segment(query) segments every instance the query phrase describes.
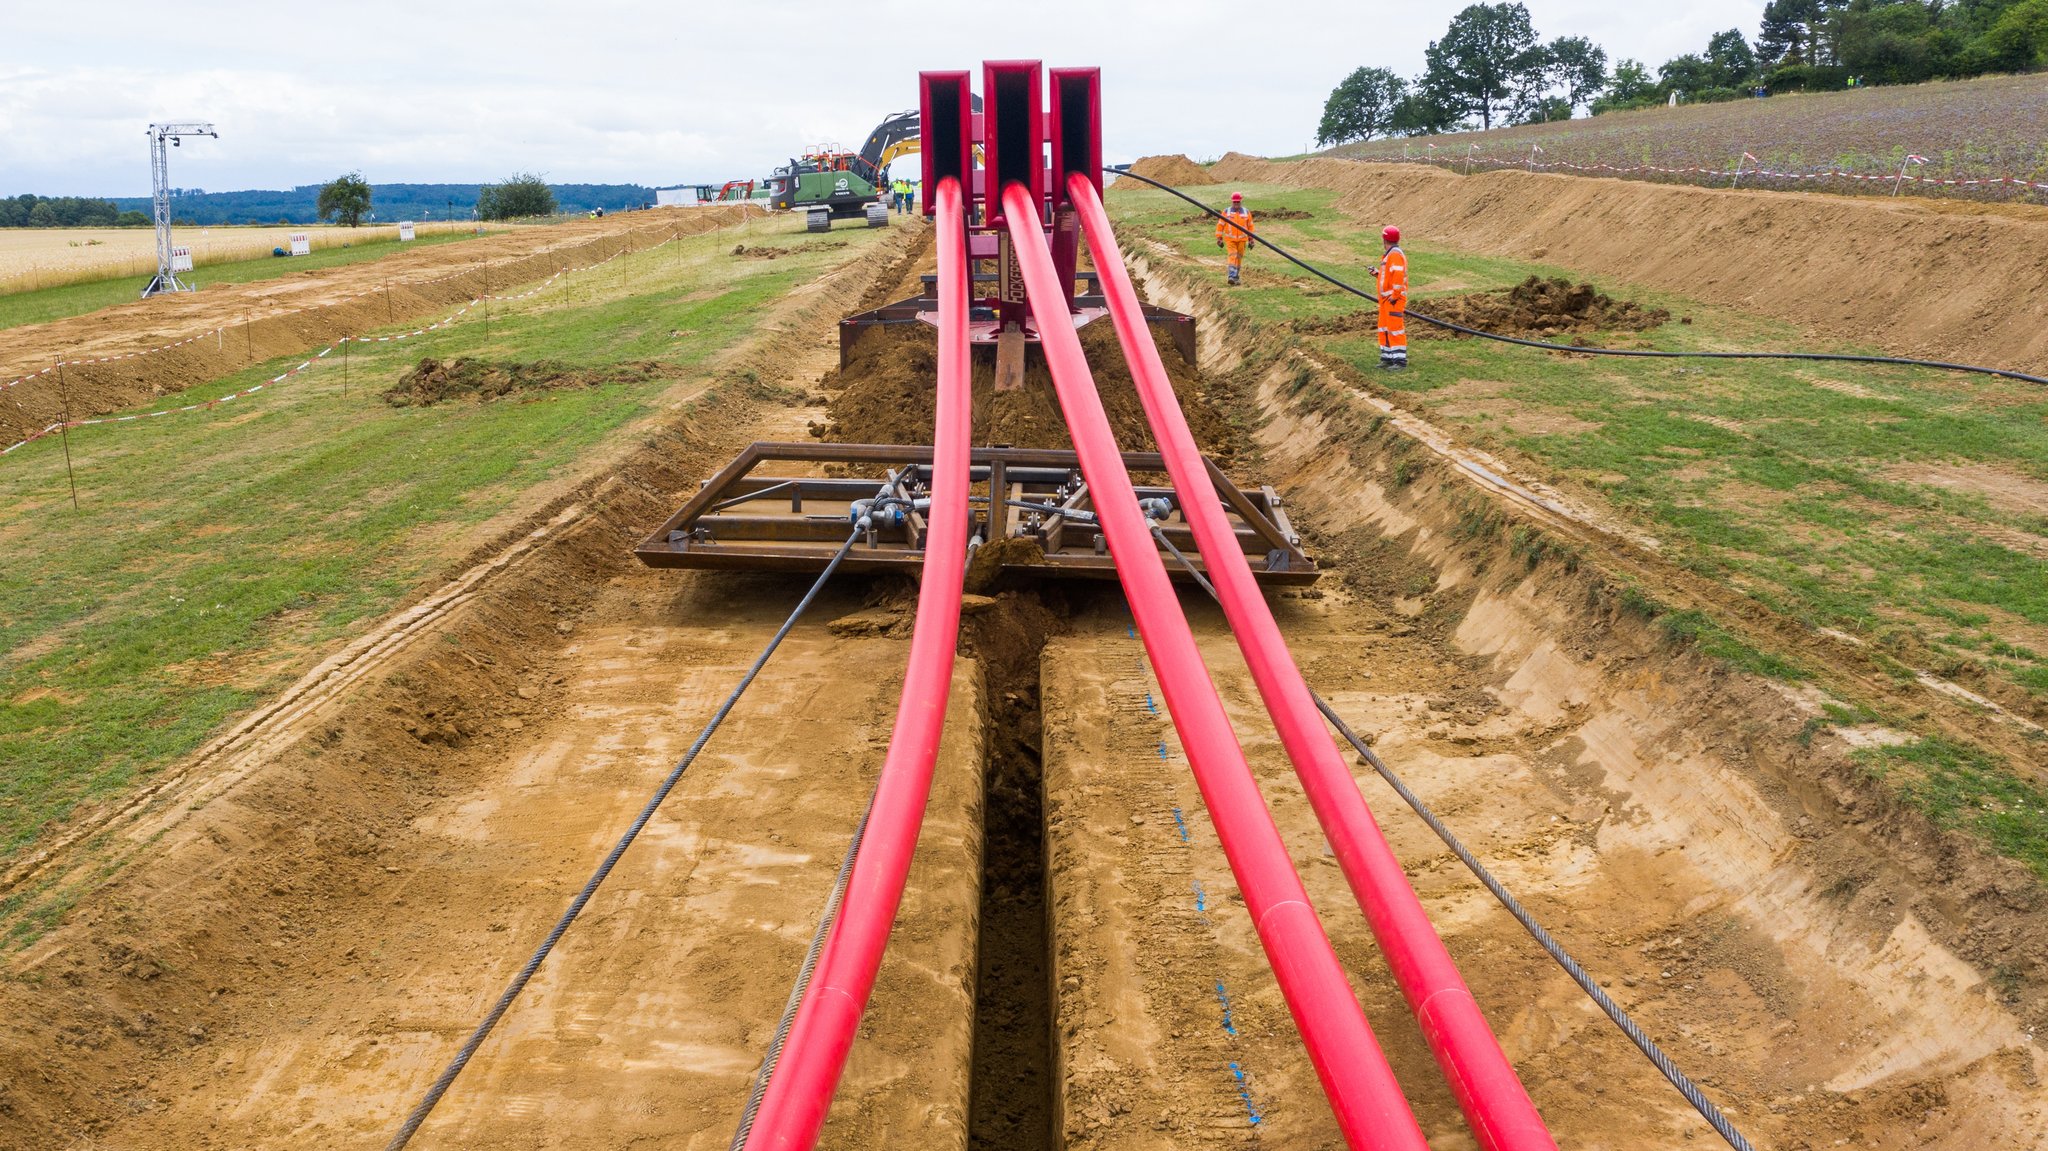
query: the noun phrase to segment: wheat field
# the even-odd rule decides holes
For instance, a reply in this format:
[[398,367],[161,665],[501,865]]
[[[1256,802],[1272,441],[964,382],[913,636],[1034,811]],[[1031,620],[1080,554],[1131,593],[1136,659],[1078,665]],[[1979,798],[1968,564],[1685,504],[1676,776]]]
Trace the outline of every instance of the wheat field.
[[[147,228],[83,228],[0,229],[0,294],[127,276],[146,276],[155,270],[154,230]],[[185,227],[174,230],[174,242],[192,248],[195,268],[265,256],[278,247],[289,248],[289,235],[306,232],[314,252],[353,243],[395,240],[397,224],[355,227],[281,225]],[[465,222],[417,223],[418,235],[467,230],[475,226]]]

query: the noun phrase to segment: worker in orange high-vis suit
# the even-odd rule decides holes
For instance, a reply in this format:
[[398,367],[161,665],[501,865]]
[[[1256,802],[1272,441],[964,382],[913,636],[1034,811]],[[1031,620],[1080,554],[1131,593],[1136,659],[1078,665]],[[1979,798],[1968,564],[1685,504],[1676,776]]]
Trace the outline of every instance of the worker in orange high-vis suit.
[[1252,215],[1243,205],[1242,193],[1232,193],[1230,208],[1219,216],[1216,226],[1216,244],[1226,251],[1227,283],[1236,287],[1241,281],[1241,269],[1244,253],[1251,243],[1254,226]]
[[1388,226],[1383,229],[1384,252],[1381,262],[1374,270],[1378,285],[1379,297],[1378,329],[1380,353],[1380,367],[1384,369],[1405,369],[1408,365],[1405,323],[1408,291],[1408,270],[1405,255],[1399,246],[1401,233],[1397,227]]

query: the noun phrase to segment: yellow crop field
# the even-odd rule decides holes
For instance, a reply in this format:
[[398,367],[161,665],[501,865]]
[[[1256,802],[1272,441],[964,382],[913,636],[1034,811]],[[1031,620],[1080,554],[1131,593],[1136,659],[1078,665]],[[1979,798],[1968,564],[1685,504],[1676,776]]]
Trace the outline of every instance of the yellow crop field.
[[[19,291],[118,277],[147,275],[155,270],[154,230],[147,228],[53,228],[49,229],[0,229],[0,292]],[[398,226],[392,224],[354,228],[286,225],[186,227],[174,230],[175,243],[192,248],[195,267],[260,257],[279,247],[288,248],[291,234],[306,232],[313,250],[396,239]],[[467,230],[475,225],[462,222],[418,223],[418,235]]]

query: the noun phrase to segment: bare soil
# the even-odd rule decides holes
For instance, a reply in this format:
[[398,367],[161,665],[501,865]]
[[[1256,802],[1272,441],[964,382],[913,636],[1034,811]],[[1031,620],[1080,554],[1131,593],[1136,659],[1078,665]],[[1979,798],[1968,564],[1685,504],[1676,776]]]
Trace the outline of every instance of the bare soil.
[[457,399],[483,402],[519,393],[594,386],[610,382],[642,382],[674,376],[674,369],[653,361],[628,362],[597,369],[580,369],[557,361],[521,362],[498,362],[461,357],[446,361],[430,357],[423,359],[380,396],[393,407],[429,406]]
[[[1183,154],[1170,154],[1144,157],[1130,165],[1130,170],[1135,174],[1164,183],[1180,187],[1211,185],[1220,182],[1208,170],[1196,164]],[[1143,187],[1134,180],[1133,186]]]

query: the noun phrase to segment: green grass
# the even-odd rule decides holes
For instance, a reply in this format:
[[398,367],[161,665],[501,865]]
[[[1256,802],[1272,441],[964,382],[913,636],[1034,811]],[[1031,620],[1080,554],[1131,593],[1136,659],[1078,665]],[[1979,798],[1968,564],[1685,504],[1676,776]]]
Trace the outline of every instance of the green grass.
[[[1980,467],[2023,482],[2048,483],[2048,392],[2028,385],[1905,367],[1758,361],[1670,361],[1572,357],[1476,340],[1417,338],[1421,322],[1410,319],[1412,368],[1398,376],[1378,372],[1375,336],[1295,333],[1294,340],[1346,363],[1464,442],[1517,460],[1529,473],[1616,512],[1659,541],[1666,558],[1803,622],[1864,638],[1880,663],[1904,681],[1923,669],[2025,706],[2048,696],[2048,510],[1926,482],[1926,467]],[[1969,831],[2048,878],[2048,796],[1979,750],[1937,739],[1860,754],[1903,798],[1946,826]],[[1310,213],[1310,219],[1260,222],[1259,231],[1361,288],[1380,253],[1378,222],[1346,220],[1327,191],[1239,185],[1197,189],[1198,197],[1217,207],[1241,189],[1254,213],[1278,208]],[[1675,320],[1646,333],[1602,333],[1600,342],[1671,350],[1875,350],[1812,344],[1792,326],[1685,299],[1595,283],[1606,291],[1671,311]],[[1255,249],[1247,259],[1246,284],[1225,296],[1228,311],[1269,326],[1373,307]],[[1788,680],[1808,674],[1796,661],[1752,647],[1701,611],[1675,611],[1632,586],[1620,588],[1619,602],[1667,637],[1742,670]],[[1509,286],[1531,275],[1568,275],[1548,265],[1458,253],[1411,235],[1412,311],[1429,312],[1432,297]],[[1108,200],[1114,215],[1223,277],[1210,226],[1181,222],[1193,209],[1161,193],[1123,191]],[[1859,708],[1836,703],[1801,734],[1881,720]],[[1511,537],[1511,551],[1533,564],[1543,557],[1535,537]],[[1485,511],[1468,510],[1456,532],[1485,532]]]
[[[207,265],[183,277],[204,292],[208,286],[245,283],[274,279],[309,271],[369,261],[415,249],[477,238],[471,233],[423,233],[415,241],[372,240],[345,247],[325,248],[302,257],[286,258],[268,257]],[[0,329],[66,318],[136,301],[150,276],[124,276],[108,279],[0,295]]]
[[[1645,361],[1575,358],[1470,339],[1411,338],[1412,368],[1400,376],[1378,375],[1375,337],[1301,335],[1400,394],[1403,402],[1481,448],[1520,458],[1540,477],[1608,503],[1665,544],[1666,554],[1702,575],[1731,583],[1783,613],[1880,643],[1940,674],[1984,675],[2048,697],[2048,645],[2023,638],[2048,636],[2048,585],[2042,556],[2021,542],[2030,536],[2048,549],[2048,512],[1996,507],[1980,495],[1910,479],[1915,466],[1977,465],[2048,484],[2048,392],[2024,385],[1901,367],[1758,361]],[[1259,231],[1360,285],[1380,251],[1376,230],[1351,223],[1333,208],[1331,193],[1251,186],[1243,188],[1252,209],[1308,211],[1312,219],[1263,223]],[[1671,350],[1798,349],[1806,342],[1792,327],[1692,301],[1601,286],[1694,321],[1600,337],[1614,343]],[[1229,294],[1230,308],[1264,323],[1316,318],[1371,306],[1255,249],[1247,261],[1247,285]],[[1428,313],[1431,296],[1506,286],[1531,275],[1567,274],[1550,266],[1439,250],[1419,236],[1406,246],[1415,275],[1413,310]],[[1193,209],[1158,192],[1121,192],[1110,201],[1118,215],[1198,259],[1216,255],[1208,229],[1176,223]],[[1223,204],[1232,187],[1198,189],[1211,204]]]
[[[84,803],[114,797],[149,773],[177,760],[477,544],[488,521],[516,510],[528,488],[564,473],[621,427],[649,414],[670,380],[560,389],[492,402],[395,409],[375,396],[424,356],[558,361],[584,367],[653,359],[685,379],[748,336],[776,299],[886,235],[854,228],[818,238],[752,224],[748,244],[766,237],[793,252],[771,262],[731,258],[735,231],[713,232],[569,277],[533,299],[494,308],[487,341],[479,312],[429,337],[360,347],[261,393],[214,410],[72,433],[81,511],[71,510],[60,442],[48,438],[0,461],[0,859],[24,848]],[[151,404],[161,408],[236,391],[298,362],[295,355]]]
[[2013,776],[2001,764],[1978,749],[1940,738],[1927,738],[1904,746],[1866,749],[1858,753],[1859,759],[1875,774],[1893,784],[1909,800],[1946,827],[1971,831],[1988,841],[2003,854],[2025,863],[2048,880],[2048,790]]

